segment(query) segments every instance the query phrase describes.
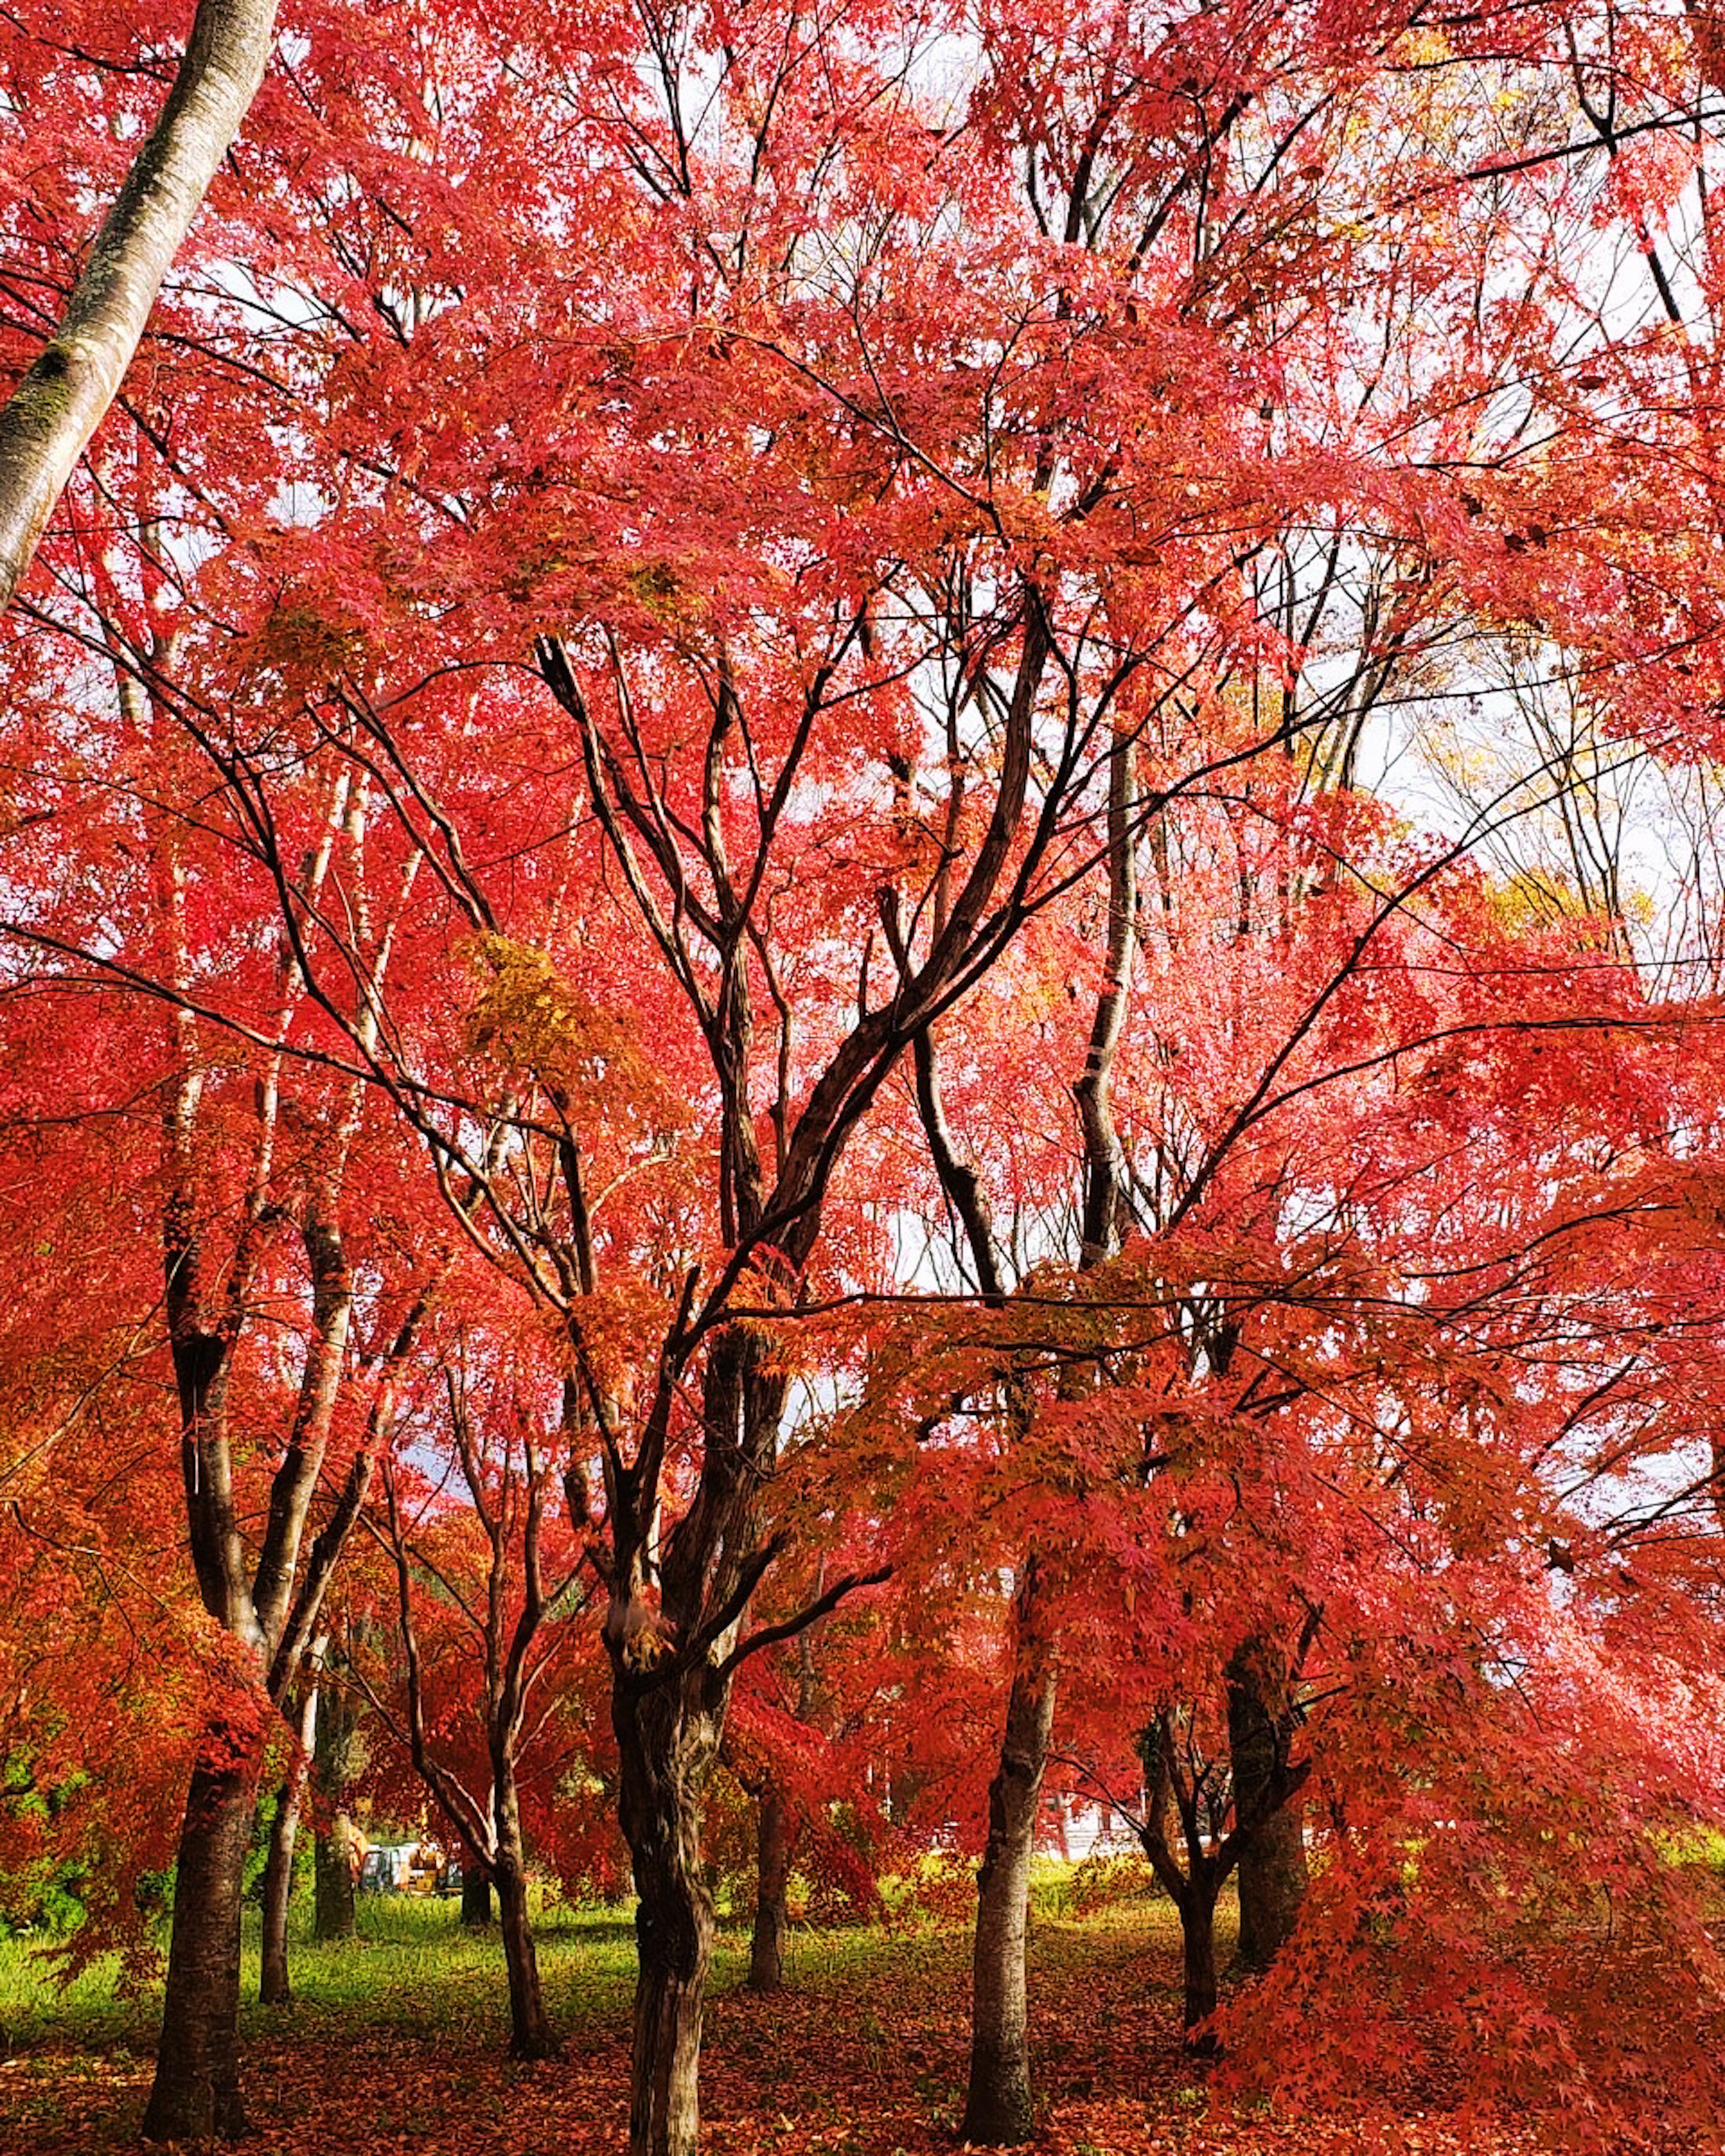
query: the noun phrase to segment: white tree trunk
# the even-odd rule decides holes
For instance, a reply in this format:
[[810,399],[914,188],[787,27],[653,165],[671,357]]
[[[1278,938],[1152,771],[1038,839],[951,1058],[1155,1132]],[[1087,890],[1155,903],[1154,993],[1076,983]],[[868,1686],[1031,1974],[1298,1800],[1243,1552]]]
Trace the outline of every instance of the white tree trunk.
[[133,164],[98,236],[59,329],[22,379],[0,418],[0,609],[10,603],[55,503],[85,445],[120,388],[165,275],[261,81],[271,44],[277,0],[200,0],[188,44],[160,118]]

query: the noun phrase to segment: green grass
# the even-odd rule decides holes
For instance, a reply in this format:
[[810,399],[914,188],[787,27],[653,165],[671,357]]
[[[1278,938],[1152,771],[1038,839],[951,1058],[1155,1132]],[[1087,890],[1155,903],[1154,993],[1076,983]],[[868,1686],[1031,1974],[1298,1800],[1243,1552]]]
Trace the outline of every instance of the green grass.
[[[418,2037],[504,2044],[507,2008],[501,1946],[495,1928],[475,1933],[459,1925],[458,1902],[393,1896],[362,1897],[358,1906],[359,1935],[350,1942],[315,1943],[309,1891],[290,1912],[289,1948],[295,2025],[314,2035],[323,2030],[382,2034],[410,2030]],[[116,1957],[100,1958],[64,1989],[41,1939],[0,1938],[0,2056],[39,2050],[110,2053],[152,2050],[160,2017],[160,1982],[126,1993]],[[572,1907],[536,1894],[532,1914],[547,2007],[557,2025],[571,2030],[594,2020],[615,2023],[628,2012],[636,1974],[632,1909]],[[819,1990],[870,1977],[890,1963],[906,1967],[934,1948],[931,1938],[864,1927],[829,1931],[795,1924],[787,1947],[791,1979]],[[259,1914],[248,1906],[243,1919],[242,2030],[251,2034],[279,2025],[279,2015],[259,2007]],[[712,1989],[721,1994],[740,1984],[747,1969],[747,1929],[737,1919],[721,1924],[715,1948]]]
[[[477,1933],[462,1929],[457,1902],[388,1896],[361,1899],[357,1938],[321,1945],[312,1939],[310,1893],[296,1901],[290,1919],[289,1953],[295,2017],[312,2025],[327,2019],[346,2029],[394,2030],[408,2025],[427,2036],[507,2028],[501,1947],[495,1928]],[[40,1939],[0,1938],[0,2055],[45,2046],[103,2051],[152,2046],[160,2015],[159,1982],[127,1996],[117,1958],[100,1958],[64,1989]],[[556,1904],[534,1908],[542,1969],[552,2010],[572,2020],[614,2010],[629,1996],[634,1967],[632,1923],[621,1910],[576,1910]],[[249,1907],[243,1917],[243,2026],[270,2019],[256,2004],[259,1970],[259,1917]]]
[[62,1989],[54,1965],[45,1958],[40,1938],[0,1937],[0,2057],[50,2042],[81,2050],[108,2051],[154,2044],[160,2003],[154,1995],[128,1999],[116,1995],[120,1969],[112,1957],[95,1964]]

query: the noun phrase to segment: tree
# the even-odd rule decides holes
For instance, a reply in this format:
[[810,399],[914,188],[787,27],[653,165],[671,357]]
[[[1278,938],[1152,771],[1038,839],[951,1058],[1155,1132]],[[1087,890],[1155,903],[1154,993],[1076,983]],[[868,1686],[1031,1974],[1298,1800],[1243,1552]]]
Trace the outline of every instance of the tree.
[[[198,256],[208,284],[169,300],[174,380],[141,385],[135,429],[105,442],[89,522],[49,542],[55,588],[6,638],[19,711],[6,830],[8,933],[33,955],[18,988],[97,979],[169,1006],[172,1343],[198,1472],[188,1517],[202,1589],[244,1638],[264,1630],[239,1528],[206,1512],[223,1412],[291,1224],[298,1333],[328,1370],[342,1291],[323,1230],[374,1219],[358,1187],[320,1196],[352,1103],[399,1216],[364,1292],[409,1309],[444,1236],[463,1240],[536,1301],[572,1391],[557,1443],[603,1580],[621,1804],[641,1897],[634,2143],[689,2150],[711,1915],[699,1860],[701,1804],[738,1671],[855,1581],[750,1632],[748,1606],[778,1557],[786,1392],[819,1300],[904,1286],[870,1235],[855,1148],[919,1044],[1012,969],[1025,931],[1073,907],[1101,865],[1119,728],[1136,737],[1148,859],[1177,801],[1214,804],[1218,852],[1302,828],[1299,793],[1268,765],[1343,775],[1396,666],[1436,672],[1448,629],[1528,627],[1612,658],[1615,723],[1657,732],[1682,692],[1670,653],[1707,635],[1708,578],[1563,348],[1594,270],[1571,183],[1694,119],[1694,66],[1676,22],[1637,33],[1621,79],[1635,114],[1584,154],[1567,131],[1616,59],[1608,18],[1505,9],[1462,23],[1203,11],[1177,22],[993,6],[914,38],[773,7],[700,22],[459,3],[400,43],[332,6],[241,153],[249,187]],[[1351,1010],[1385,1070],[1422,1038],[1412,973],[1405,1027],[1378,1025],[1353,896],[1383,877],[1377,836],[1334,824],[1327,873],[1290,847],[1283,904],[1243,881],[1264,936],[1289,911],[1341,942],[1290,1012],[1270,968],[1205,942],[1168,1116],[1140,1163],[1176,1188],[1160,1228],[1204,1229],[1208,1275],[1173,1241],[1138,1301],[1178,1314],[1142,1353],[1201,1431],[1219,1392],[1207,1279],[1255,1281],[1239,1251],[1276,1252],[1274,1132],[1348,1070],[1334,1027]],[[1147,1594],[1137,1712],[1199,1712],[1210,1759],[1238,1635],[1194,1649],[1179,1594]],[[1252,1641],[1298,1638],[1297,1570],[1329,1555],[1312,1502],[1266,1529],[1295,1549]],[[1357,660],[1292,714],[1273,688],[1322,670],[1307,599],[1343,586]],[[193,852],[193,966],[126,860],[172,861]],[[1608,310],[1576,347],[1668,389],[1671,355],[1618,335]],[[1180,1498],[1179,1475],[1142,1483],[1147,1409],[1092,1476]],[[1288,1022],[1274,1040],[1214,1020],[1250,977]],[[233,1171],[227,1201],[200,1210],[185,1160],[208,1141]],[[321,1133],[283,1192],[283,1098]],[[141,759],[109,707],[146,690],[156,758]],[[110,910],[70,903],[56,860],[95,863]],[[1045,1340],[1043,1428],[1077,1441]],[[829,1513],[870,1517],[859,1452]],[[1387,920],[1426,889],[1419,864],[1396,864]],[[1033,1298],[985,1344],[1022,1360]],[[1147,913],[1184,901],[1173,844]],[[1124,1512],[1169,1574],[1168,1522]],[[1035,1007],[1062,994],[1055,971],[1011,979]],[[1359,1517],[1405,1524],[1363,1474]],[[297,1509],[311,1445],[299,1445],[279,1517]],[[1311,1459],[1346,1456],[1312,1408]],[[264,1552],[272,1590],[304,1519]],[[334,804],[362,802],[364,860]],[[1454,1393],[1409,1383],[1423,1414]],[[1560,441],[1526,430],[1562,407]]]
[[537,1739],[556,1705],[543,1703],[555,1661],[592,1592],[578,1593],[582,1553],[557,1534],[552,1507],[561,1502],[557,1421],[548,1435],[534,1425],[542,1405],[531,1395],[531,1342],[494,1342],[491,1368],[476,1328],[465,1328],[443,1345],[449,1442],[468,1502],[453,1511],[442,1501],[447,1475],[430,1481],[424,1467],[425,1433],[418,1430],[422,1465],[384,1461],[381,1517],[367,1519],[393,1563],[403,1698],[398,1709],[381,1685],[360,1679],[462,1846],[464,1897],[468,1868],[495,1890],[509,1986],[512,2056],[548,2058],[558,2049],[543,2001],[527,1902],[528,1872],[522,1798]]
[[[434,1251],[416,1279],[372,1203],[350,1177],[366,1120],[366,1091],[356,1077],[300,1086],[288,1051],[303,993],[286,951],[259,951],[222,905],[208,906],[210,832],[172,802],[174,745],[166,736],[162,703],[122,670],[107,729],[89,754],[131,773],[142,796],[128,839],[64,910],[50,897],[33,916],[39,928],[71,932],[106,906],[171,1007],[130,1008],[134,1049],[108,1068],[109,1111],[151,1133],[149,1180],[112,1198],[114,1239],[136,1259],[154,1210],[156,1286],[131,1308],[165,1351],[177,1413],[180,1504],[199,1601],[221,1640],[227,1687],[193,1705],[203,1722],[180,1831],[162,2049],[146,2127],[157,2138],[235,2128],[242,2118],[236,2052],[240,1887],[268,1711],[290,1694],[393,1409],[393,1394],[437,1266]],[[305,803],[311,890],[332,871],[368,926],[362,793],[343,788]],[[264,1020],[252,1050],[237,1061],[213,1050],[190,1006],[196,978],[224,959],[248,980]],[[320,1493],[331,1449],[341,1465],[338,1490]],[[132,1296],[142,1292],[136,1265],[120,1276]],[[274,1431],[273,1445],[251,1443],[259,1427]]]
[[[264,76],[274,27],[276,0],[199,0],[187,43],[161,116],[135,157],[97,236],[54,334],[31,362],[0,415],[0,610],[10,603],[61,491],[122,383],[160,287]],[[32,86],[40,95],[47,86],[40,76]]]
[[351,1609],[342,1611],[331,1629],[331,1640],[320,1677],[320,1696],[311,1780],[316,1813],[314,1860],[314,1938],[321,1943],[352,1938],[357,1933],[356,1892],[359,1866],[358,1831],[350,1810],[367,1762],[363,1697],[355,1676],[355,1662],[368,1628]]
[[267,1859],[263,1879],[259,1999],[262,2005],[285,2005],[291,1997],[286,1938],[300,1817],[315,1751],[321,1667],[327,1645],[326,1635],[320,1634],[312,1640],[303,1664],[295,1709],[290,1717],[291,1740],[271,1817]]

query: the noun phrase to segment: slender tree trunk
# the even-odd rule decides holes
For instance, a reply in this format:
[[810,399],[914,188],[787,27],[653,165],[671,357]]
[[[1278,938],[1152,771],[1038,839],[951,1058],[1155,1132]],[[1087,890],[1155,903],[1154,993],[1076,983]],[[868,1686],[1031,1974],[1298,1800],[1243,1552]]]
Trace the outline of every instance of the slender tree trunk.
[[315,1861],[315,1938],[321,1943],[352,1938],[357,1931],[352,1849],[353,1829],[346,1805],[347,1793],[357,1773],[356,1745],[357,1716],[352,1697],[341,1684],[326,1686],[316,1728],[313,1774],[317,1799]]
[[476,1929],[488,1927],[491,1920],[491,1891],[490,1877],[481,1868],[470,1849],[464,1849],[463,1856],[460,1907],[460,1923],[465,1928]]
[[315,1659],[303,1686],[294,1749],[278,1791],[264,1881],[260,2002],[266,2005],[286,2004],[291,1997],[286,1944],[286,1933],[299,1818],[306,1787],[316,1731],[317,1689]]
[[1029,2064],[1026,1961],[1029,1881],[1039,1802],[1053,1721],[1056,1688],[1055,1661],[1041,1632],[1036,1606],[1036,1569],[1034,1557],[1027,1564],[1017,1609],[1018,1645],[999,1764],[989,1792],[989,1832],[978,1881],[978,1905],[974,1940],[973,2038],[968,2098],[960,2138],[984,2144],[1018,2143],[1029,2138],[1034,2128]]
[[[757,1892],[748,1985],[757,1993],[769,1993],[783,1986],[788,1925],[788,1898],[792,1866],[803,1823],[778,1784],[769,1779],[757,1794]],[[798,1722],[812,1725],[819,1703],[812,1631],[805,1630],[798,1638],[798,1680],[796,1712]],[[826,1582],[824,1558],[818,1573],[818,1588],[824,1590]]]
[[[1015,1663],[999,1764],[990,1789],[988,1839],[978,1880],[979,1899],[973,1949],[973,2045],[963,2138],[989,2143],[1023,2143],[1034,2130],[1029,2061],[1026,1953],[1029,1881],[1040,1796],[1052,1727],[1057,1676],[1056,1649],[1039,1600],[1039,1561],[1034,1548],[1028,1555],[1016,1609]],[[1136,944],[1135,736],[1124,728],[1117,733],[1110,758],[1107,970],[1096,1006],[1083,1072],[1072,1086],[1085,1143],[1080,1270],[1099,1265],[1130,1224],[1123,1161],[1111,1108],[1111,1077],[1126,1010]],[[998,1301],[1001,1282],[985,1206],[978,1204],[973,1175],[968,1207],[960,1202],[967,1177],[954,1158],[944,1125],[929,1043],[918,1048],[919,1104],[943,1188],[960,1209],[984,1291]],[[1062,1380],[1062,1394],[1072,1395],[1086,1382],[1075,1367]]]
[[791,1813],[777,1784],[768,1782],[759,1798],[757,1821],[757,1883],[748,1983],[750,1989],[764,1994],[779,1989],[783,1984],[784,1953],[788,1928],[788,1891],[796,1837]]
[[238,2138],[247,2128],[239,2083],[238,2033],[241,1892],[253,1816],[252,1781],[244,1768],[200,1761],[192,1776],[178,1852],[172,1928],[156,2076],[141,2129],[144,2139],[159,2142]]
[[496,1783],[493,1811],[497,1843],[494,1871],[510,1996],[511,2030],[510,2051],[514,2057],[538,2060],[555,2056],[558,2048],[545,2010],[535,1944],[528,1913],[527,1881],[518,1798],[511,1763],[506,1759]]
[[1234,1655],[1227,1673],[1228,1717],[1235,1810],[1243,1835],[1238,1868],[1238,1891],[1240,1912],[1240,1960],[1250,1969],[1266,1969],[1292,1933],[1306,1892],[1307,1875],[1303,1831],[1303,1805],[1296,1794],[1283,1797],[1280,1787],[1284,1744],[1276,1704],[1262,1679],[1268,1650],[1254,1642]]
[[507,1857],[500,1853],[495,1874],[500,1923],[506,1967],[511,2010],[511,2056],[535,2060],[553,2057],[558,2050],[545,2009],[533,1935],[528,1913],[526,1876],[518,1857]]
[[276,0],[200,0],[182,59],[157,123],[142,146],[99,234],[56,334],[33,362],[0,416],[0,609],[8,604],[70,471],[121,386],[167,270],[256,91],[269,56]]

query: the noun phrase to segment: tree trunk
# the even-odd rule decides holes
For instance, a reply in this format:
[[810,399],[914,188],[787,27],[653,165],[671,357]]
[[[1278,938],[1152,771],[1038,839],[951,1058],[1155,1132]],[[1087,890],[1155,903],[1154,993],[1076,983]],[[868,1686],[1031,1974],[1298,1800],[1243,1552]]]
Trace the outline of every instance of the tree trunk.
[[978,1882],[978,1905],[974,1942],[973,2040],[968,2089],[961,2138],[992,2146],[1029,2140],[1034,2127],[1029,2064],[1025,1951],[1029,1871],[1039,1802],[1051,1731],[1056,1688],[1055,1661],[1037,1625],[1034,1558],[1029,1563],[1019,1600],[1017,1653],[999,1763],[989,1792],[989,1832]]
[[639,1968],[634,2024],[634,2057],[630,2123],[630,2156],[696,2156],[699,2137],[698,2073],[711,1931],[711,1907],[698,1869],[691,1877],[665,1882],[651,1898],[642,1896],[637,1914]]
[[155,2080],[141,2128],[143,2138],[156,2142],[239,2138],[247,2128],[239,2083],[238,2040],[241,1892],[253,1817],[252,1783],[243,1768],[199,1762],[192,1777],[178,1851],[171,1944]]
[[552,2057],[557,2050],[544,2005],[536,1949],[528,1913],[527,1882],[518,1799],[511,1759],[504,1758],[496,1783],[493,1813],[497,1842],[494,1873],[510,1995],[511,2032],[511,2056],[534,2060]]
[[1307,1883],[1302,1804],[1297,1795],[1284,1795],[1285,1733],[1276,1719],[1276,1704],[1262,1679],[1268,1650],[1253,1642],[1231,1657],[1227,1674],[1227,1706],[1235,1819],[1243,1832],[1237,1877],[1240,1915],[1240,1959],[1250,1969],[1267,1968],[1293,1932]]
[[0,609],[8,604],[65,481],[118,390],[145,327],[161,284],[262,78],[270,46],[276,0],[200,0],[184,54],[158,121],[142,146],[98,235],[56,334],[33,362],[0,416]]
[[314,1667],[303,1686],[294,1751],[280,1784],[264,1880],[260,2001],[266,2005],[286,2004],[291,1998],[286,1948],[286,1932],[299,1817],[308,1778],[316,1727],[317,1690]]
[[619,1818],[631,1850],[637,1896],[638,1977],[634,2021],[629,2156],[696,2156],[699,2128],[698,2069],[713,1928],[713,1907],[700,1851],[701,1810],[706,1774],[717,1748],[720,1722],[686,1701],[683,1681],[643,1692],[620,1679],[614,1689],[614,1722],[620,1751]]
[[318,1942],[326,1943],[353,1938],[357,1931],[352,1855],[353,1829],[346,1810],[333,1814],[326,1828],[320,1827],[316,1837],[314,1934]]
[[1240,1929],[1239,1949],[1240,1962],[1253,1971],[1266,1969],[1293,1933],[1307,1889],[1308,1876],[1304,1838],[1304,1805],[1299,1796],[1291,1797],[1255,1830],[1243,1847],[1238,1866]]
[[783,1984],[784,1953],[788,1928],[788,1891],[796,1837],[791,1814],[778,1788],[769,1781],[762,1794],[757,1806],[757,1883],[748,1984],[752,1990],[765,1994],[777,1989]]
[[1214,2012],[1219,2000],[1214,1944],[1214,1912],[1218,1882],[1201,1877],[1192,1880],[1180,1905],[1183,1945],[1183,2022],[1190,2049],[1207,2055],[1214,2050],[1214,2040],[1202,2026]]
[[316,1728],[313,1774],[318,1802],[315,1871],[315,1938],[321,1943],[354,1937],[357,1930],[352,1850],[354,1834],[346,1805],[347,1793],[357,1772],[357,1715],[349,1691],[338,1683],[326,1686]]
[[464,1928],[478,1929],[488,1927],[491,1920],[491,1892],[490,1879],[470,1850],[463,1852],[460,1907],[460,1922]]
[[533,1935],[528,1913],[526,1876],[519,1859],[500,1853],[495,1874],[500,1922],[507,1973],[511,2015],[511,2055],[516,2058],[537,2060],[554,2057],[558,2049],[545,2009]]

